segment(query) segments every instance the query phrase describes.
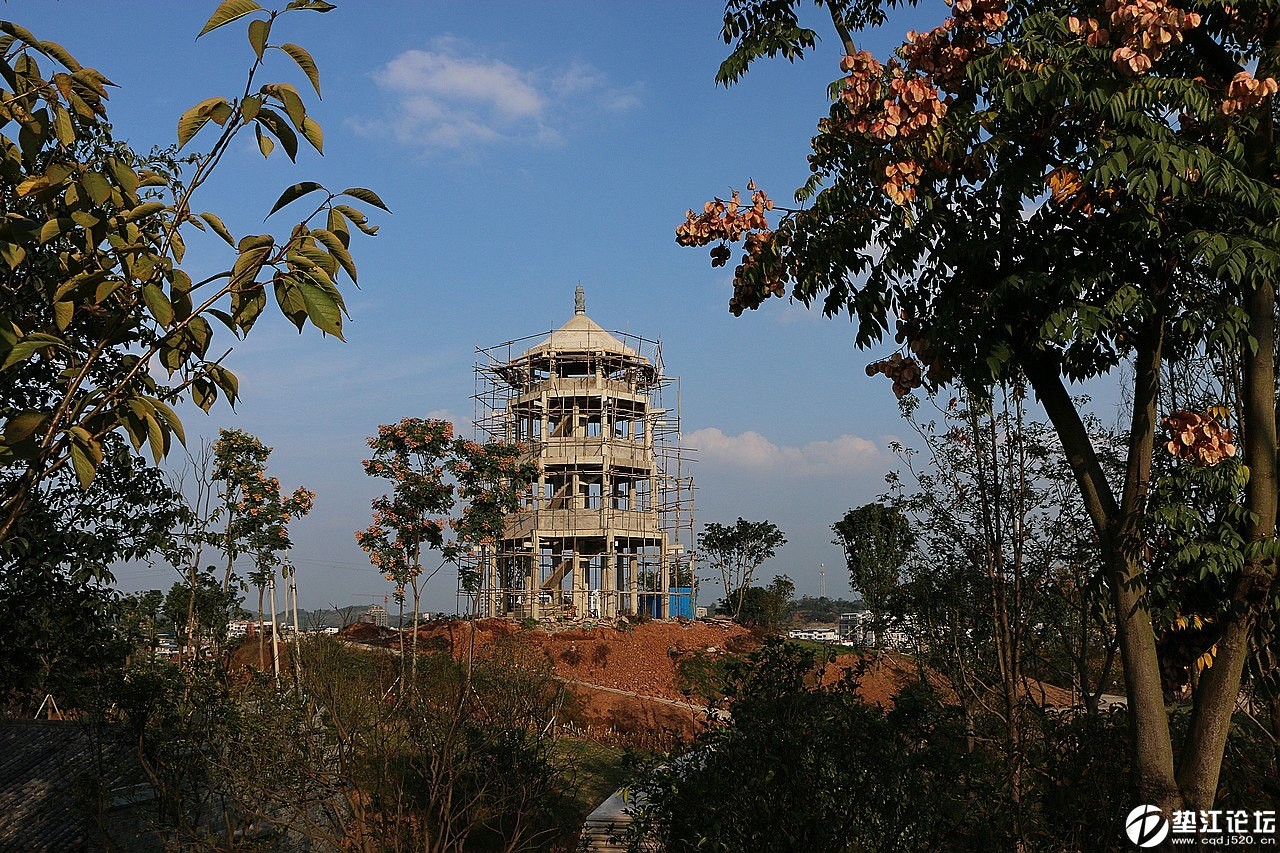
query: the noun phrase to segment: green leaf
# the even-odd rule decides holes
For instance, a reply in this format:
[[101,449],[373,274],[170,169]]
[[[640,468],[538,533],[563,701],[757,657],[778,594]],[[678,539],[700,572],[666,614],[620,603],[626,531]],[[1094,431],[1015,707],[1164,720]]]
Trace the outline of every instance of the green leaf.
[[57,301],[52,305],[55,321],[55,325],[60,331],[64,331],[70,323],[74,315],[74,306],[71,302],[65,301]]
[[212,382],[203,378],[197,378],[191,383],[191,401],[206,413],[210,411],[217,398],[217,392]]
[[167,450],[167,437],[160,424],[154,415],[147,413],[144,418],[147,431],[147,437],[155,463],[158,464],[164,456]]
[[300,46],[292,43],[281,44],[279,49],[284,52],[300,67],[311,83],[317,95],[322,97],[321,93],[319,71],[310,53]]
[[74,229],[75,225],[74,220],[68,217],[65,217],[46,221],[39,232],[38,243],[42,245],[53,239],[61,234]]
[[310,193],[325,189],[322,185],[309,181],[304,181],[288,187],[279,198],[267,216],[273,214],[294,201]]
[[374,191],[364,188],[358,187],[354,187],[343,190],[340,194],[349,196],[365,203],[370,204],[383,210],[389,213],[392,212]]
[[82,488],[87,489],[92,483],[96,475],[96,466],[79,444],[72,442],[70,446],[70,456],[74,470]]
[[346,246],[338,236],[332,232],[324,229],[315,229],[311,233],[329,252],[337,261],[347,273],[353,283],[357,282],[356,266],[352,257]]
[[123,282],[118,279],[110,279],[99,284],[95,291],[94,304],[100,304],[122,286]]
[[126,195],[131,196],[135,195],[140,183],[139,178],[134,170],[115,157],[109,157],[107,161],[108,168],[117,184]]
[[271,88],[281,102],[285,110],[286,116],[298,131],[302,131],[302,123],[306,113],[306,107],[295,88],[287,84],[278,84]]
[[206,313],[213,316],[221,322],[229,330],[234,334],[239,334],[234,320],[230,314],[220,309],[209,308]]
[[36,42],[33,46],[42,53],[58,62],[72,72],[79,71],[83,68],[71,55],[68,51],[59,44],[51,41]]
[[262,7],[253,0],[224,0],[215,10],[196,37],[198,38],[224,25],[256,11],[261,11]]
[[213,108],[220,103],[227,104],[226,99],[219,97],[213,97],[204,100],[189,109],[180,116],[177,126],[177,137],[179,150],[186,145],[210,119]]
[[263,287],[254,287],[250,289],[240,289],[233,292],[231,304],[231,315],[239,330],[240,337],[248,333],[265,307],[266,297]]
[[145,304],[152,315],[160,325],[167,328],[173,321],[173,312],[172,305],[160,286],[153,284],[149,284],[143,287],[143,296]]
[[260,151],[265,158],[269,156],[275,144],[271,139],[262,133],[262,128],[260,124],[255,123],[254,128],[256,138]]
[[271,19],[255,19],[248,24],[248,39],[258,59],[262,60],[271,27]]
[[186,328],[191,339],[195,342],[198,353],[203,357],[207,351],[213,334],[210,324],[201,316],[194,316]]
[[302,122],[301,130],[304,136],[317,152],[323,154],[323,133],[319,124],[309,116],[304,116]]
[[55,136],[61,144],[68,146],[75,142],[76,136],[70,113],[58,103],[53,105],[54,122],[53,127]]
[[215,233],[231,246],[235,247],[235,241],[223,222],[220,217],[210,212],[206,212],[199,215],[201,219],[205,222],[213,229]]
[[231,285],[236,288],[243,288],[252,283],[265,263],[271,252],[271,246],[243,249],[232,267]]
[[339,212],[349,221],[364,233],[370,236],[376,235],[379,227],[370,225],[369,226],[367,217],[358,210],[347,205],[338,204],[333,206],[332,210]]
[[246,122],[252,121],[257,115],[262,105],[262,99],[258,96],[247,96],[240,102],[241,115]]
[[350,232],[346,224],[346,221],[340,211],[330,208],[327,219],[327,229],[334,234],[342,241],[345,246],[349,246],[350,242]]
[[277,275],[273,283],[275,295],[281,311],[295,326],[301,332],[308,318],[307,307],[294,278],[288,275]]
[[307,315],[315,326],[322,331],[335,336],[340,340],[344,340],[341,331],[341,309],[336,299],[324,289],[307,281],[301,281],[299,286]]
[[10,34],[26,44],[33,46],[40,44],[40,40],[35,37],[30,31],[19,25],[10,21],[0,20],[0,31]]
[[169,406],[159,399],[153,398],[148,398],[148,401],[154,409],[166,423],[168,427],[178,438],[185,447],[186,443],[184,429],[180,419],[177,415]]
[[241,239],[237,245],[238,250],[242,253],[246,252],[252,249],[257,249],[270,247],[274,245],[274,237],[268,233],[263,235],[247,235]]
[[296,161],[298,146],[297,136],[293,130],[279,113],[265,107],[260,110],[256,120],[258,124],[264,127],[280,142],[289,158]]
[[6,369],[19,361],[27,359],[37,351],[51,346],[61,349],[67,349],[66,344],[59,338],[52,335],[40,333],[31,333],[18,340],[11,348],[4,362],[0,366],[0,370]]
[[25,249],[19,245],[5,242],[0,243],[0,256],[11,269],[15,269],[22,263],[26,256]]
[[233,372],[226,368],[216,364],[209,364],[206,369],[213,380],[222,390],[227,397],[230,404],[234,406],[238,393],[238,378]]
[[126,213],[126,218],[131,221],[135,221],[157,213],[165,209],[166,205],[162,202],[156,201],[149,201],[139,205]]
[[95,204],[103,205],[111,198],[111,186],[104,175],[94,172],[85,172],[81,179],[81,183]]
[[14,445],[31,438],[48,419],[47,414],[39,411],[23,411],[11,416],[5,425],[3,433],[5,445]]

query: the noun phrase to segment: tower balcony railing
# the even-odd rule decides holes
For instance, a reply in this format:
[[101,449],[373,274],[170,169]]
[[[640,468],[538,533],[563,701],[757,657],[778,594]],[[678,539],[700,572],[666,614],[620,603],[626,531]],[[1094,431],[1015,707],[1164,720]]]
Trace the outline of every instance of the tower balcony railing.
[[544,536],[584,536],[612,534],[649,538],[660,537],[660,526],[657,514],[652,511],[605,509],[554,509],[538,508],[521,510],[508,517],[503,535],[506,539],[525,538],[535,533]]
[[544,393],[552,397],[597,397],[606,395],[638,400],[646,399],[651,382],[639,379],[612,379],[599,376],[577,376],[573,377],[553,377],[531,381],[519,388],[519,393],[512,402],[517,405],[540,398]]
[[605,436],[571,436],[550,438],[536,443],[533,452],[544,465],[562,465],[571,466],[577,462],[588,460],[600,463],[607,457],[615,464],[651,470],[654,464],[654,454],[643,439],[628,439]]

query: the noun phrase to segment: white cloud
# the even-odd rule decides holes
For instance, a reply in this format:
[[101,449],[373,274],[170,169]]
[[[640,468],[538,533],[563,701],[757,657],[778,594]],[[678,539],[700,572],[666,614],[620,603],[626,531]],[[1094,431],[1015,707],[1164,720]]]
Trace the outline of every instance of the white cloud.
[[829,440],[810,442],[799,447],[778,445],[757,431],[749,431],[736,435],[729,435],[713,427],[694,431],[683,436],[686,444],[697,449],[699,460],[727,467],[775,474],[781,476],[808,477],[864,471],[884,463],[885,457],[875,442],[848,434]]
[[440,408],[427,412],[425,418],[450,421],[456,426],[465,431],[469,426],[469,419],[459,419],[449,408]]
[[485,55],[459,38],[445,37],[434,40],[430,50],[413,49],[402,52],[373,73],[375,82],[391,101],[383,118],[356,117],[350,123],[365,135],[389,135],[402,144],[425,151],[466,150],[501,142],[543,145],[563,143],[564,129],[579,112],[622,112],[639,106],[639,87],[617,88],[598,70],[580,61],[559,69],[524,69]]

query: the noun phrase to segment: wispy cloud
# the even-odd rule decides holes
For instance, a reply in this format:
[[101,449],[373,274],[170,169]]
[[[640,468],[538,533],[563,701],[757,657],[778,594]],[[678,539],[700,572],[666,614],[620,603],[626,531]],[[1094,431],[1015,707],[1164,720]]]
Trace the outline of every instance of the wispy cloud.
[[580,61],[561,68],[522,68],[484,54],[463,40],[446,36],[433,41],[429,50],[410,49],[398,55],[374,72],[373,79],[389,100],[381,118],[356,117],[350,121],[357,131],[370,135],[389,135],[400,143],[424,152],[469,150],[502,142],[532,145],[554,145],[564,141],[566,131],[582,113],[623,112],[639,106],[640,86],[617,87],[600,71]]
[[698,460],[726,467],[792,477],[809,477],[865,471],[884,464],[887,459],[875,442],[861,437],[846,434],[830,440],[810,442],[798,447],[777,444],[758,432],[750,431],[731,436],[717,428],[711,427],[694,431],[685,435],[686,444],[698,450]]

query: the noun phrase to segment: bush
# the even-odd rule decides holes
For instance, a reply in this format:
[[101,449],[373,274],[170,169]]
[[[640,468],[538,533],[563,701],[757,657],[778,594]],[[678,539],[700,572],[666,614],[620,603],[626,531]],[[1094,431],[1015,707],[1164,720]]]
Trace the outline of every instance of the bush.
[[965,755],[963,722],[923,685],[899,697],[897,707],[887,715],[859,703],[855,677],[844,677],[831,686],[821,686],[813,653],[793,645],[770,642],[748,661],[733,666],[727,691],[733,699],[731,720],[709,731],[688,754],[648,767],[635,787],[642,797],[629,838],[636,850],[651,838],[670,851],[716,850],[789,851],[910,851],[936,849],[993,849],[1005,843],[1004,828],[993,812],[999,801],[990,788],[981,756]]

